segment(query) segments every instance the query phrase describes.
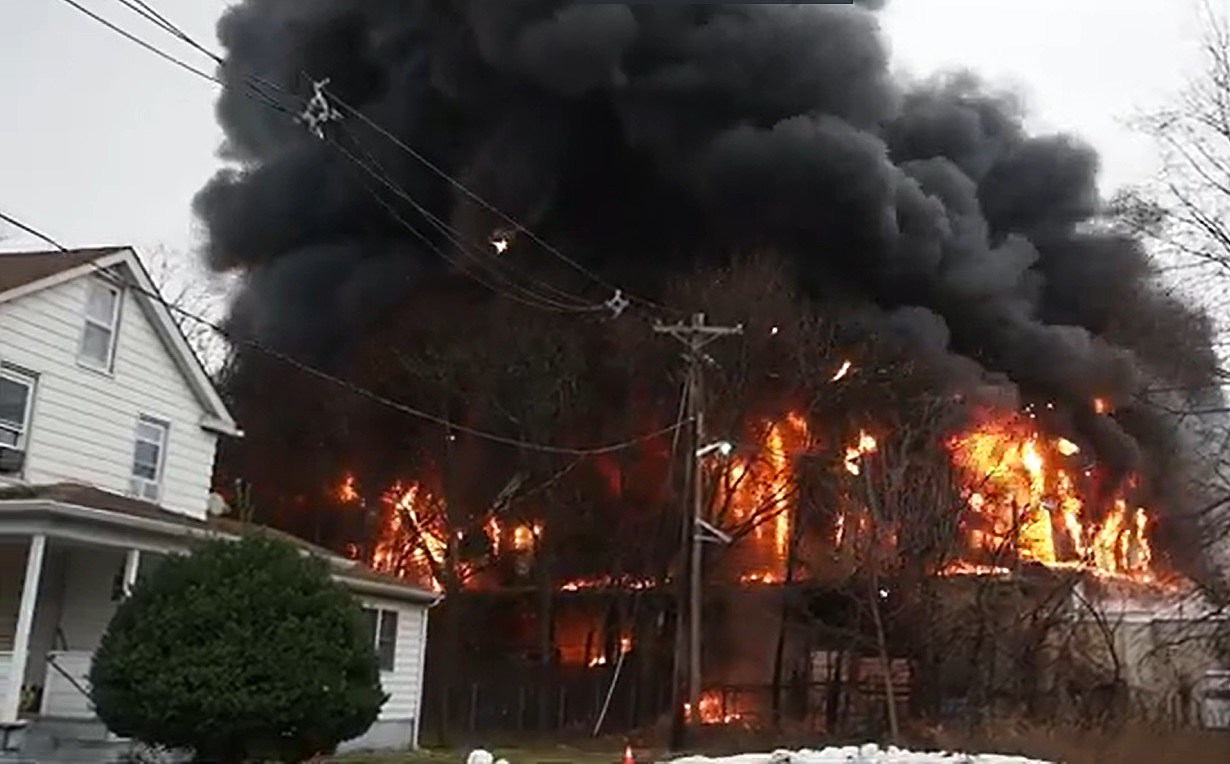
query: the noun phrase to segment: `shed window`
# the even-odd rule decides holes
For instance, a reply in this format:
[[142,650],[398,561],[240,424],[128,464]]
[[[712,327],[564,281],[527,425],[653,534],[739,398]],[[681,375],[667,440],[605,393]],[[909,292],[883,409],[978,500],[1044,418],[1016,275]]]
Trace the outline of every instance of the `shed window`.
[[392,671],[395,664],[396,639],[398,623],[398,612],[390,610],[371,608],[365,608],[364,613],[369,630],[373,640],[373,644],[378,660],[379,666],[382,671]]

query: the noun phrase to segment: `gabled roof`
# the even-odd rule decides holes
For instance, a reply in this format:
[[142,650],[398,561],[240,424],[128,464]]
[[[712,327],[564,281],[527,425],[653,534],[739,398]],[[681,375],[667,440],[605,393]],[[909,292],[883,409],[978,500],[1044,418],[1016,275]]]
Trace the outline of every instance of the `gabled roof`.
[[134,522],[163,527],[158,534],[202,538],[239,538],[249,533],[256,532],[294,545],[305,553],[325,560],[332,568],[334,577],[354,589],[420,603],[433,603],[441,599],[439,595],[404,579],[377,571],[361,563],[277,529],[214,516],[200,519],[165,509],[159,505],[78,483],[0,486],[0,521],[7,511],[28,511],[34,507],[97,510],[95,518],[104,518],[107,524],[125,525]]
[[241,437],[242,433],[197,356],[192,350],[166,304],[158,298],[158,289],[131,247],[119,246],[61,251],[25,252],[0,255],[0,304],[93,273],[118,273],[122,283],[132,292],[188,386],[207,413],[201,424],[208,430],[235,437]]
[[121,247],[103,247],[97,248],[72,250],[68,252],[39,252],[0,254],[0,294],[25,286],[90,263],[104,256],[113,255],[122,251]]

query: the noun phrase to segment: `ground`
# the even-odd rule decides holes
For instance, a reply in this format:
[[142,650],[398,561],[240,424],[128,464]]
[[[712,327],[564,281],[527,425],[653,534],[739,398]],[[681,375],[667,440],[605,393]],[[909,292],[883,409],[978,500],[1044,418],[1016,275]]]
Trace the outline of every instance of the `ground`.
[[[1084,732],[1069,730],[1018,729],[1001,731],[991,740],[956,740],[957,736],[937,735],[929,744],[918,748],[961,748],[965,750],[999,751],[1070,764],[1160,764],[1164,762],[1182,762],[1186,764],[1224,764],[1230,761],[1230,732],[1191,730],[1165,730],[1141,724],[1126,726],[1118,731]],[[618,764],[623,752],[613,746],[601,751],[583,750],[561,745],[526,746],[496,748],[492,752],[514,764]],[[340,758],[336,764],[463,764],[468,751],[429,750],[421,752],[383,755],[356,755]],[[637,762],[665,761],[669,757],[637,750]],[[770,743],[756,746],[743,745],[726,750],[771,750],[776,747]]]
[[[496,748],[491,752],[498,757],[502,757],[514,764],[615,764],[620,761],[622,753],[611,751],[602,752],[584,751],[564,746],[531,748]],[[384,755],[360,754],[341,758],[337,764],[463,764],[467,752],[432,750],[425,750],[420,752]],[[641,755],[639,761],[656,761],[657,759]]]

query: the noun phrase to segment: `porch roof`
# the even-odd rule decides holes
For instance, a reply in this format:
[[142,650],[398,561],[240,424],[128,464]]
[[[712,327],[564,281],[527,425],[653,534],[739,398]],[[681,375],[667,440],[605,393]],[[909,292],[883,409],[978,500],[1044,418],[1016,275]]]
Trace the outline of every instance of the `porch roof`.
[[40,519],[65,521],[75,525],[136,530],[183,550],[194,540],[214,538],[236,539],[254,529],[269,536],[291,543],[307,553],[325,559],[331,566],[334,578],[356,591],[412,602],[435,603],[441,596],[396,577],[381,573],[355,561],[276,529],[213,516],[201,519],[170,511],[156,504],[102,490],[92,486],[72,483],[59,483],[47,485],[0,487],[0,533],[4,530],[5,520]]

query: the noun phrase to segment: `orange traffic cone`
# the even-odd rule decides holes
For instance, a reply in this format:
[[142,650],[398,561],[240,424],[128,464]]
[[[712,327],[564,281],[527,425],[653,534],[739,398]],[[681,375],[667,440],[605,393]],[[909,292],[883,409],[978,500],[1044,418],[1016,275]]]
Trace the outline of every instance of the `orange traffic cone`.
[[622,764],[636,764],[633,754],[631,746],[627,745],[625,749],[624,756]]

